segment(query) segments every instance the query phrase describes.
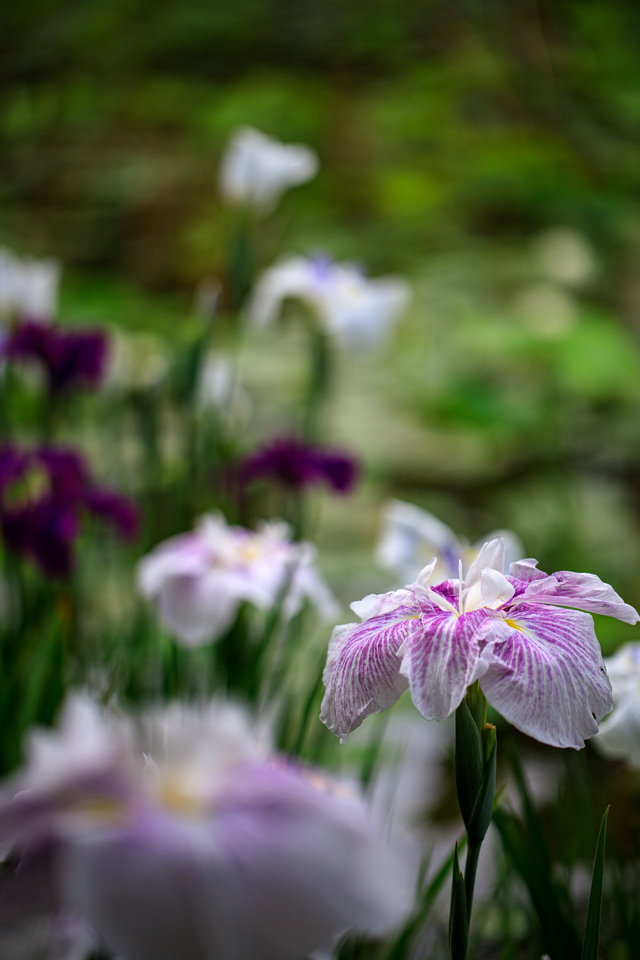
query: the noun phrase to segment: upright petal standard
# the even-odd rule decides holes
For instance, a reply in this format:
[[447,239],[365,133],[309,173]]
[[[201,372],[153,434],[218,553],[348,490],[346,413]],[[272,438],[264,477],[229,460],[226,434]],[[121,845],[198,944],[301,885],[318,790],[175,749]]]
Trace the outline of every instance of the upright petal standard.
[[68,701],[59,731],[33,733],[26,769],[5,787],[0,806],[0,841],[9,852],[0,887],[0,915],[19,891],[23,902],[22,921],[44,915],[73,915],[93,927],[107,952],[126,960],[299,960],[315,949],[330,949],[337,936],[350,929],[379,933],[395,925],[406,911],[409,878],[397,855],[382,840],[361,799],[321,775],[268,753],[254,736],[243,713],[227,704],[215,703],[198,710],[178,706],[137,718],[135,724],[103,716],[91,699],[77,695]]
[[586,739],[597,734],[599,724],[613,704],[610,684],[590,613],[609,615],[632,624],[640,619],[636,610],[621,599],[612,588],[593,575],[562,572],[550,576],[538,570],[535,559],[511,563],[509,576],[503,575],[505,547],[502,537],[485,543],[466,575],[430,586],[437,558],[422,570],[413,586],[364,601],[353,609],[364,617],[362,623],[335,627],[328,658],[321,718],[342,740],[368,716],[393,704],[408,685],[414,703],[425,718],[442,720],[458,708],[471,684],[478,680],[484,696],[511,724],[539,741],[559,747],[582,748]]

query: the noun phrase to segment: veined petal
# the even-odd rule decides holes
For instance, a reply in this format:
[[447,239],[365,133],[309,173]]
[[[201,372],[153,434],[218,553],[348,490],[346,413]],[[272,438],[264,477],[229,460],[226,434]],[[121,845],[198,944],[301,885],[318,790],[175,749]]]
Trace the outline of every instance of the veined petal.
[[485,645],[480,642],[490,635],[497,616],[484,608],[461,616],[448,613],[436,614],[422,619],[418,629],[412,630],[407,639],[400,671],[409,681],[412,699],[416,707],[425,718],[443,720],[457,708],[464,697],[467,687],[486,672],[491,661],[491,642]]
[[592,617],[585,613],[571,610],[553,610],[529,603],[516,607],[500,629],[501,638],[495,643],[492,653],[493,662],[479,683],[488,701],[511,723],[521,731],[544,743],[559,747],[583,748],[585,740],[597,733],[599,721],[612,709],[611,687],[595,633]]
[[524,582],[546,578],[547,574],[537,569],[538,560],[532,558],[527,558],[511,562],[509,568],[509,575]]
[[332,635],[323,679],[326,691],[321,710],[321,719],[331,731],[344,741],[350,732],[357,728],[368,715],[377,713],[392,706],[408,687],[408,680],[400,674],[400,660],[397,654],[400,647],[420,623],[416,613],[409,607],[374,617],[361,624],[349,624],[336,627]]
[[624,602],[609,584],[603,582],[595,574],[561,571],[542,579],[533,580],[518,599],[523,601],[573,607],[585,611],[611,616],[628,623],[635,624],[640,620],[640,615],[632,606]]

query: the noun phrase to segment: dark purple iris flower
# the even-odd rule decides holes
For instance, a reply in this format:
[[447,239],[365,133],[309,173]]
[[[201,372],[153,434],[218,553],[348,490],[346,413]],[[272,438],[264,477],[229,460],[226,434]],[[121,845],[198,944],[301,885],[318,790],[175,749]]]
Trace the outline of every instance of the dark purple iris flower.
[[[0,446],[0,523],[4,539],[10,549],[33,560],[45,574],[54,577],[66,577],[72,572],[74,563],[74,543],[80,532],[82,515],[87,512],[108,519],[123,539],[134,539],[138,528],[138,511],[133,503],[116,492],[94,484],[83,458],[72,450],[50,446],[45,446],[30,451],[20,450],[11,445]],[[44,488],[31,495],[28,490],[30,476],[38,477]],[[25,486],[24,495],[18,486],[22,482]],[[10,497],[12,487],[16,498]]]
[[270,477],[291,488],[298,489],[317,483],[325,482],[337,492],[346,493],[352,488],[357,479],[358,467],[356,460],[347,453],[309,444],[292,436],[291,438],[278,438],[243,461],[240,470],[241,482],[247,483],[259,478]]
[[42,363],[46,372],[51,393],[59,393],[77,387],[93,388],[98,385],[105,371],[108,344],[106,334],[99,330],[76,330],[66,329],[26,319],[15,327],[4,345],[4,354],[12,359],[33,360]]

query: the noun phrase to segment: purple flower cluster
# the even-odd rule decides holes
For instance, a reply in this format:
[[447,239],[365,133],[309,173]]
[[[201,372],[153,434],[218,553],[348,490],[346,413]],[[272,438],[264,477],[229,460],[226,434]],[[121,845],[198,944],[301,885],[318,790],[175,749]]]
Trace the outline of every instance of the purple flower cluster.
[[47,375],[50,392],[57,394],[76,387],[92,388],[98,385],[104,373],[107,356],[107,338],[105,332],[98,330],[75,330],[63,329],[31,320],[26,320],[15,326],[4,347],[4,353],[8,358],[41,362]]
[[336,492],[347,493],[355,484],[358,473],[358,465],[354,458],[343,452],[309,444],[294,437],[276,439],[243,461],[240,470],[241,482],[246,483],[265,477],[272,477],[284,485],[297,490],[316,483],[325,482]]
[[68,577],[74,566],[73,544],[79,533],[82,514],[86,512],[109,519],[121,537],[128,540],[136,536],[138,525],[138,511],[133,503],[116,492],[94,484],[83,458],[73,450],[45,445],[34,450],[23,450],[11,445],[0,446],[0,524],[5,542],[10,549],[33,560],[45,574],[54,577]]

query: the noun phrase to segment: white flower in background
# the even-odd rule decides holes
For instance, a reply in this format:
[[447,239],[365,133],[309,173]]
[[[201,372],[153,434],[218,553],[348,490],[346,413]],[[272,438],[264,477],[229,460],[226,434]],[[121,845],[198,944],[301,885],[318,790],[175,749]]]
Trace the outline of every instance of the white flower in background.
[[204,516],[194,531],[171,538],[158,546],[140,561],[138,569],[138,588],[143,595],[156,601],[159,618],[165,627],[185,645],[195,647],[221,637],[233,623],[241,603],[246,601],[263,610],[273,608],[282,590],[289,586],[283,605],[283,615],[290,617],[300,610],[305,599],[311,600],[326,619],[335,618],[339,608],[331,592],[314,565],[315,549],[311,544],[291,542],[289,525],[282,523],[265,523],[257,532],[238,526],[229,526],[221,515]]
[[269,212],[277,203],[281,195],[287,188],[304,183],[314,177],[320,167],[316,153],[308,147],[300,144],[284,144],[249,126],[242,126],[233,134],[222,158],[219,175],[221,193],[226,200],[250,205],[263,212]]
[[250,305],[250,314],[256,326],[265,326],[277,320],[285,300],[291,298],[303,301],[315,311],[327,332],[348,347],[371,346],[385,340],[395,322],[407,308],[411,297],[410,285],[400,277],[385,277],[368,279],[356,265],[349,263],[338,264],[325,257],[316,256],[312,257],[293,256],[282,259],[262,274],[257,283]]
[[449,527],[432,514],[412,504],[394,499],[386,502],[382,509],[382,531],[376,550],[376,559],[381,568],[394,570],[405,583],[413,583],[423,567],[435,556],[438,560],[430,583],[436,584],[459,576],[459,562],[463,563],[463,573],[468,570],[486,541],[501,537],[505,547],[505,573],[509,571],[510,564],[524,558],[524,548],[516,534],[507,530],[497,530],[489,533],[474,545],[469,545],[465,539],[457,536]]
[[[268,753],[256,739],[242,711],[218,701],[202,709],[173,707],[129,721],[103,716],[92,701],[78,696],[68,699],[60,729],[32,734],[27,767],[5,787],[0,809],[0,840],[7,853],[0,889],[0,907],[20,899],[25,916],[74,917],[89,924],[106,950],[126,960],[297,960],[317,949],[330,949],[338,936],[349,929],[381,934],[401,920],[407,907],[408,875],[396,853],[383,843],[362,800],[317,773]],[[52,778],[51,759],[58,758],[60,771]]]
[[58,293],[61,271],[60,262],[54,258],[36,260],[28,258],[21,259],[8,250],[0,247],[0,314],[35,320],[49,321],[55,316],[58,306]]
[[602,722],[599,732],[592,742],[605,755],[615,759],[625,759],[634,767],[640,769],[640,641],[624,643],[613,657],[604,659],[612,686],[614,705],[613,712]]

